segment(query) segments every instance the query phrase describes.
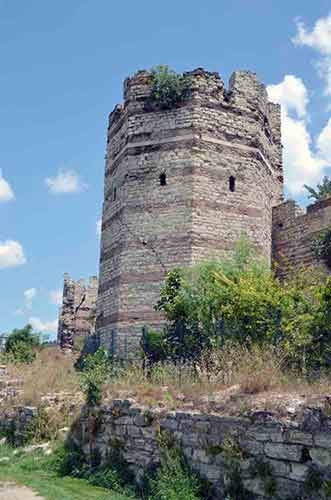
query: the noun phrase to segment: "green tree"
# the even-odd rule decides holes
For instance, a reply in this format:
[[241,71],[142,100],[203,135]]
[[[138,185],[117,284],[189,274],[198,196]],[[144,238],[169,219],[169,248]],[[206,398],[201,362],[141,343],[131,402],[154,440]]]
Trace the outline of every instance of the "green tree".
[[222,261],[204,262],[189,269],[175,269],[169,273],[161,290],[160,299],[156,307],[164,313],[167,321],[161,338],[168,357],[174,360],[198,361],[202,352],[221,347],[230,341],[248,347],[267,344],[279,347],[291,365],[304,370],[328,365],[328,340],[330,336],[331,283],[325,283],[318,272],[305,271],[299,272],[287,282],[281,284],[265,263],[256,257],[251,245],[243,238],[238,242],[233,258]]
[[330,370],[331,366],[331,278],[329,277],[326,282],[318,288],[316,311],[311,322],[311,341],[307,349],[307,362],[311,368],[319,370],[323,369]]
[[41,334],[34,332],[31,325],[27,324],[27,325],[20,329],[14,329],[8,337],[6,341],[5,348],[5,353],[8,357],[8,358],[14,362],[21,363],[30,363],[36,358],[35,348],[39,346],[40,342]]
[[331,197],[331,177],[325,176],[324,177],[322,181],[322,182],[317,184],[317,188],[315,189],[307,185],[304,185],[305,189],[309,192],[309,194],[308,198],[312,198],[316,201],[318,201]]
[[197,359],[203,350],[214,348],[229,340],[245,343],[255,342],[262,343],[276,338],[280,325],[282,289],[273,274],[262,261],[256,258],[253,249],[245,237],[238,242],[233,258],[222,262],[205,262],[187,270],[175,269],[169,273],[161,292],[160,300],[156,307],[165,313],[167,324],[164,333],[164,341],[171,357],[187,360]]

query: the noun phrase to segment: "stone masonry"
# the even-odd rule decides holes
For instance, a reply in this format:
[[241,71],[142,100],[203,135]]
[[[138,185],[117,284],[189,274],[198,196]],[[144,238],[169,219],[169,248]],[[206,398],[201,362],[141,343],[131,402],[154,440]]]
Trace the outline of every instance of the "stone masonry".
[[58,337],[58,343],[62,348],[71,350],[75,346],[81,348],[84,338],[95,333],[96,304],[97,298],[98,281],[95,276],[91,277],[86,285],[85,280],[74,281],[68,274],[64,274],[63,301],[59,314]]
[[312,250],[312,246],[313,240],[317,237],[321,230],[329,228],[331,224],[331,197],[308,206],[306,212],[302,209],[293,201],[288,201],[278,206],[273,209],[273,254],[274,260],[277,266],[277,272],[280,277],[284,278],[303,267],[315,267],[320,266],[325,272],[330,273],[330,271],[324,263],[317,261]]
[[165,273],[175,266],[188,266],[206,258],[219,257],[232,251],[234,243],[245,232],[260,253],[271,263],[272,233],[272,209],[283,201],[282,149],[280,127],[280,106],[268,102],[265,86],[258,81],[255,74],[245,71],[236,71],[232,76],[227,90],[219,75],[199,68],[189,73],[192,81],[191,97],[173,110],[161,111],[150,100],[152,84],[150,72],[142,71],[124,81],[124,104],[116,106],[109,118],[102,225],[99,286],[97,310],[97,333],[101,343],[123,358],[137,351],[143,325],[160,328],[162,317],[154,308]]
[[[226,493],[231,481],[242,482],[242,487],[252,495],[243,498],[291,500],[297,499],[312,500],[331,498],[331,439],[330,398],[326,398],[324,402],[300,406],[296,410],[291,406],[286,414],[281,417],[269,411],[251,411],[241,417],[202,413],[198,411],[172,411],[158,408],[150,409],[136,404],[134,400],[115,400],[98,408],[84,408],[80,418],[74,427],[72,437],[88,459],[98,456],[101,463],[105,463],[113,447],[121,451],[122,457],[132,471],[138,483],[145,475],[154,471],[159,464],[162,443],[178,447],[190,466],[212,485],[215,499],[229,498]],[[234,474],[238,467],[240,474]]]

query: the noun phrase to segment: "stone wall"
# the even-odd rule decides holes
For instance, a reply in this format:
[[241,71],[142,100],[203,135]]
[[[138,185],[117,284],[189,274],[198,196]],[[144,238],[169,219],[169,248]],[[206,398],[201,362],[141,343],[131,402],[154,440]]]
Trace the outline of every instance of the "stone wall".
[[321,266],[325,272],[331,272],[324,264],[316,259],[312,250],[312,243],[321,230],[331,226],[331,198],[309,205],[306,212],[293,201],[288,201],[278,206],[273,209],[273,256],[276,263],[276,268],[278,275],[282,278],[289,276],[293,271],[297,271],[302,267]]
[[[97,310],[97,333],[102,344],[112,349],[115,354],[125,357],[137,351],[143,324],[158,328],[162,323],[162,316],[154,308],[165,273],[176,265],[185,266],[209,257],[221,256],[233,250],[234,243],[242,233],[246,233],[258,250],[270,263],[271,251],[272,208],[283,200],[283,186],[279,106],[268,102],[266,90],[253,73],[242,71],[234,72],[227,90],[218,74],[198,69],[188,73],[192,81],[192,95],[186,102],[172,110],[160,111],[151,100],[151,73],[142,71],[124,82],[124,104],[116,107],[110,116],[108,129],[100,262],[100,280]],[[235,188],[230,190],[230,178],[234,178]],[[161,176],[167,182],[161,186]]]
[[159,465],[160,451],[160,442],[173,440],[173,446],[178,446],[192,468],[212,484],[215,499],[223,499],[225,492],[231,481],[234,464],[239,467],[240,476],[235,479],[242,482],[243,488],[252,494],[251,498],[256,499],[276,498],[282,500],[330,498],[331,486],[331,415],[329,397],[323,402],[312,407],[301,407],[297,414],[290,407],[287,415],[281,417],[266,411],[253,412],[241,417],[230,417],[214,414],[210,415],[192,411],[169,411],[158,409],[152,410],[136,405],[133,400],[115,400],[97,410],[85,408],[72,436],[77,445],[81,446],[87,458],[99,456],[101,463],[105,462],[113,446],[121,450],[122,456],[139,482],[145,473],[154,470]]
[[58,344],[64,349],[72,349],[76,344],[79,349],[82,345],[83,339],[95,333],[95,327],[96,307],[98,283],[97,277],[94,276],[90,278],[87,284],[83,279],[75,282],[68,274],[64,274],[63,301],[62,306],[59,312],[58,335]]

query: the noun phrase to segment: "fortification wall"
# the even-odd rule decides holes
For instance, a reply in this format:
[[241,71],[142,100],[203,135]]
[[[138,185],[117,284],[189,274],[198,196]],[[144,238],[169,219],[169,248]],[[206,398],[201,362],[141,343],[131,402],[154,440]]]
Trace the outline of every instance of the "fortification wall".
[[312,247],[313,240],[322,230],[331,226],[331,198],[309,205],[306,212],[302,209],[293,201],[288,201],[278,206],[273,209],[273,257],[279,277],[285,278],[301,268],[320,267],[326,272],[330,272],[323,262],[317,260],[313,252]]
[[72,349],[76,344],[82,345],[82,340],[89,335],[94,334],[95,330],[96,304],[97,300],[98,280],[96,276],[90,277],[87,284],[84,279],[75,282],[68,274],[64,274],[64,281],[62,305],[59,312],[58,335],[58,344],[65,349]]
[[[280,129],[280,107],[268,103],[266,89],[251,72],[236,72],[232,77],[227,91],[218,74],[199,69],[188,73],[192,81],[192,96],[178,108],[161,112],[151,100],[151,73],[141,71],[124,83],[124,105],[116,107],[109,119],[103,212],[97,321],[97,331],[103,344],[124,355],[136,352],[144,323],[158,328],[162,323],[162,317],[154,309],[165,273],[176,265],[189,265],[204,258],[231,252],[235,242],[243,232],[251,239],[260,253],[270,262],[272,206],[281,203],[283,186]],[[112,343],[112,332],[116,332],[116,349]],[[162,174],[165,185],[160,184]],[[230,177],[234,185],[230,190]]]
[[304,498],[312,500],[329,498],[331,483],[331,424],[328,397],[323,403],[306,406],[300,406],[294,410],[294,403],[282,417],[267,411],[248,412],[245,417],[239,417],[201,413],[197,411],[170,411],[158,408],[152,410],[138,405],[132,400],[115,400],[99,409],[93,408],[91,412],[87,407],[83,410],[80,420],[76,423],[72,437],[88,459],[98,457],[101,463],[105,463],[113,448],[120,450],[122,457],[134,474],[138,482],[158,467],[162,443],[179,447],[190,466],[212,485],[215,499],[225,498],[226,488],[234,481],[238,492],[239,482],[252,496],[247,498],[261,499],[273,498],[284,499]]

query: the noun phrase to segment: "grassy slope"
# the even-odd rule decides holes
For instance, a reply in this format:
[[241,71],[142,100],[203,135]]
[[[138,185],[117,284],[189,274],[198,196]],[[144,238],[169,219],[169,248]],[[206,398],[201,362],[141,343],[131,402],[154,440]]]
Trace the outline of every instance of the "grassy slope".
[[5,481],[12,480],[19,484],[27,486],[47,500],[128,500],[128,497],[110,491],[106,489],[94,487],[90,485],[84,480],[67,477],[60,477],[43,467],[45,459],[40,453],[28,454],[20,454],[14,455],[13,450],[5,445],[0,445],[0,457],[10,457],[10,462],[0,462],[0,481]]

